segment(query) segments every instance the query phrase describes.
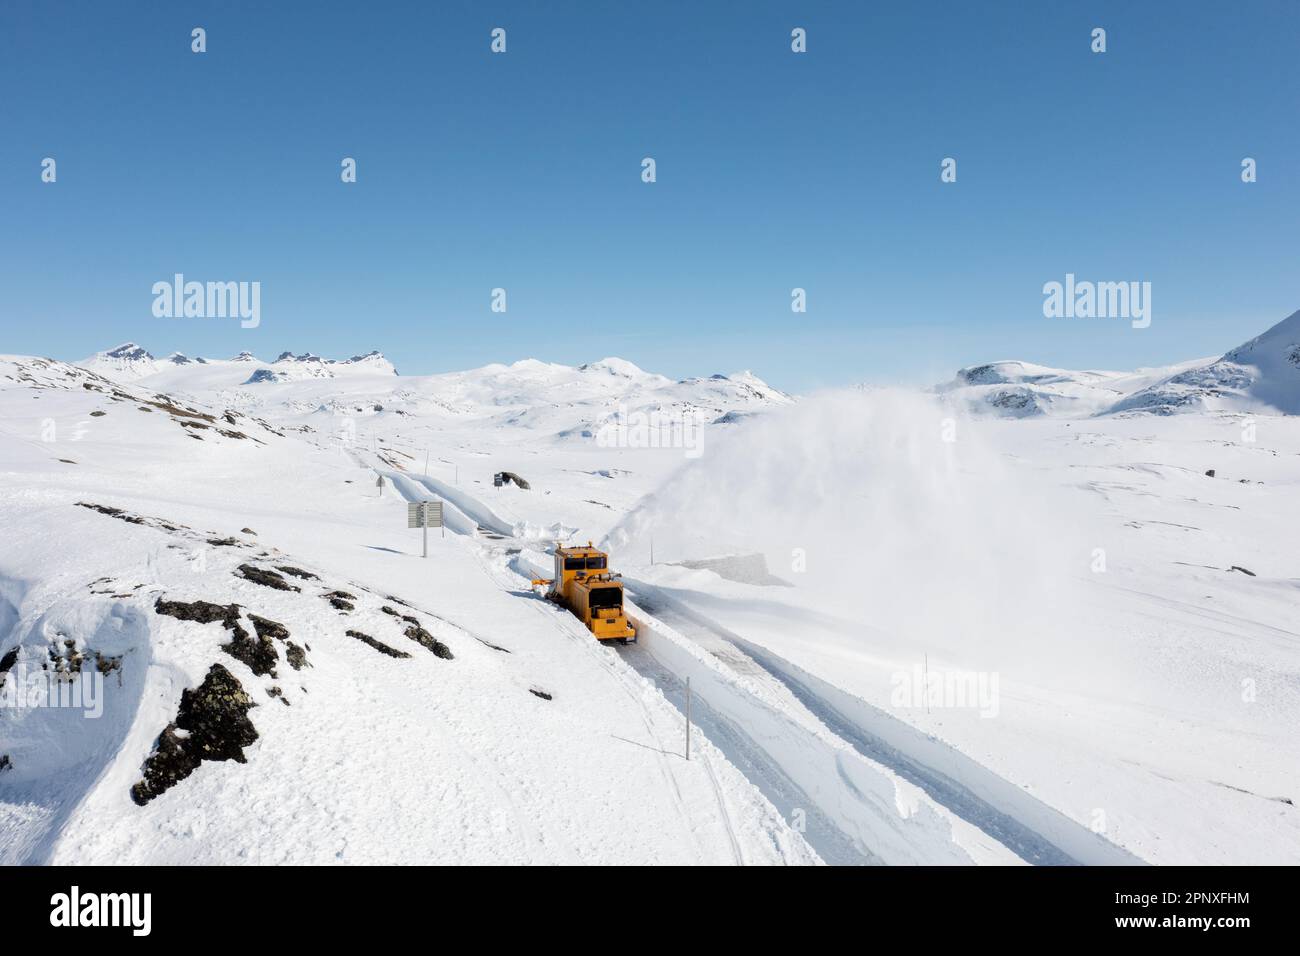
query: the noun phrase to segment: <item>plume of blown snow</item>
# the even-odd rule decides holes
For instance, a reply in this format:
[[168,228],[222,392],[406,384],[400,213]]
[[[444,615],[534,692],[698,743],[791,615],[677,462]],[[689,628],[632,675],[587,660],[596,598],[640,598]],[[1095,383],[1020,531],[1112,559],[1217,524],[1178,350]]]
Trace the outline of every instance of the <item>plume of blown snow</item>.
[[[666,562],[762,552],[771,572],[793,583],[822,615],[861,624],[864,648],[901,660],[925,649],[984,668],[996,668],[1033,646],[1040,656],[1058,638],[1090,567],[1088,542],[1054,504],[1061,490],[1038,484],[1035,474],[1003,458],[981,441],[975,428],[933,397],[892,390],[823,393],[771,414],[707,445],[702,456],[684,467],[609,533],[607,544],[623,553],[645,553],[652,534],[656,555]],[[815,640],[817,621],[791,618],[791,627]]]

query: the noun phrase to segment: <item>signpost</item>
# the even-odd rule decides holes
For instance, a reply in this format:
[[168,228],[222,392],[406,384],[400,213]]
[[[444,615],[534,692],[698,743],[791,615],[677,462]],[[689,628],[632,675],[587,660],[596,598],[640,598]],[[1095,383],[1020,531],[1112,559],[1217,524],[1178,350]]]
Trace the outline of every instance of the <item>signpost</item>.
[[443,528],[442,534],[445,538],[445,527],[443,521],[443,502],[439,500],[434,501],[408,502],[408,528],[423,527],[423,557],[427,559],[427,532],[429,527]]
[[688,675],[686,679],[685,696],[686,736],[686,742],[685,757],[688,762],[690,759],[690,737],[691,721],[690,717],[691,709],[691,694],[690,679]]

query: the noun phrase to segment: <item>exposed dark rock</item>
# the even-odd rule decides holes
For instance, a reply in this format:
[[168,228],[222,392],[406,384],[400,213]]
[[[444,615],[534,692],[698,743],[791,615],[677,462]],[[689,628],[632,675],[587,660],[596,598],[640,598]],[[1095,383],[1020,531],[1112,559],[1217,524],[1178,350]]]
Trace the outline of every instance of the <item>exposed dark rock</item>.
[[237,570],[244,578],[258,584],[279,590],[299,592],[299,588],[290,584],[277,572],[256,567],[248,564],[238,566]]
[[295,670],[300,670],[305,666],[312,666],[307,662],[305,650],[291,641],[286,641],[286,659],[290,665]]
[[391,616],[397,617],[410,624],[418,626],[420,623],[418,619],[410,615],[403,615],[394,609],[388,606],[382,606],[381,611]]
[[219,546],[226,547],[237,546],[242,543],[232,537],[225,538],[215,538],[207,539],[207,544],[214,546]]
[[13,765],[9,756],[7,755],[0,755],[0,772],[11,769]]
[[97,410],[89,413],[91,417],[103,417],[107,413],[101,410]]
[[1205,472],[1205,476],[1213,478],[1216,476],[1216,469],[1210,469]]
[[142,779],[131,788],[131,798],[139,805],[144,805],[193,773],[203,760],[247,762],[243,749],[258,740],[258,733],[246,714],[254,704],[237,679],[220,664],[213,664],[201,685],[183,692],[176,720],[161,731],[154,751],[145,762]]
[[344,612],[349,612],[355,609],[353,602],[356,596],[344,591],[331,591],[322,596],[328,600],[333,607]]
[[224,606],[204,601],[186,603],[159,599],[155,605],[156,612],[183,620],[201,623],[220,623],[233,634],[231,640],[220,646],[222,650],[251,668],[255,674],[275,677],[275,666],[279,659],[278,654],[269,637],[263,635],[260,628],[255,640],[239,622],[240,605],[234,604]]
[[19,648],[15,647],[0,657],[0,690],[4,687],[8,673],[16,662],[19,654]]
[[426,630],[417,623],[407,628],[405,632],[405,636],[417,642],[435,654],[439,658],[447,660],[454,659],[454,655],[446,645],[436,639]]
[[505,484],[512,483],[523,490],[529,490],[530,486],[529,482],[513,472],[503,471],[494,475],[494,484],[498,486]]
[[300,579],[309,580],[319,580],[318,576],[312,573],[296,567],[284,565],[278,565],[277,570]]
[[255,638],[251,637],[243,627],[236,623],[231,628],[233,636],[228,643],[221,645],[221,649],[236,659],[246,664],[258,676],[276,677],[275,667],[279,660],[279,655],[271,639],[260,634]]
[[406,637],[419,643],[440,658],[449,660],[454,659],[454,655],[446,645],[436,639],[426,630],[422,627],[418,619],[413,616],[400,614],[390,606],[382,606],[381,611],[391,616],[398,617],[409,625],[404,632]]
[[84,656],[77,648],[75,640],[65,639],[61,646],[57,640],[53,641],[48,648],[49,666],[57,675],[71,679],[71,675],[80,673],[84,662]]
[[102,514],[135,524],[144,524],[144,519],[137,515],[132,515],[127,513],[122,509],[110,506],[106,506],[85,502],[76,502],[76,505],[96,511]]
[[529,692],[535,696],[548,701],[553,699],[553,695],[544,691],[534,688],[530,688]]
[[203,623],[212,623],[217,622],[229,627],[237,626],[239,614],[239,605],[233,604],[224,606],[200,600],[189,603],[159,599],[155,604],[155,612],[182,620]]
[[405,659],[410,657],[411,655],[393,648],[362,632],[351,630],[347,630],[347,635],[363,642],[382,653],[394,658]]
[[143,399],[145,404],[166,412],[175,417],[197,419],[212,423],[216,420],[214,416],[200,412],[195,409],[182,407],[175,404],[168,396],[160,394],[156,400]]
[[286,641],[291,634],[283,624],[250,613],[248,616],[254,627],[259,637],[273,638],[277,640]]
[[1243,567],[1234,565],[1230,567],[1229,571],[1238,571],[1252,577],[1258,576],[1254,572]]
[[241,533],[250,534],[256,535],[256,532],[250,528],[246,527],[241,529]]

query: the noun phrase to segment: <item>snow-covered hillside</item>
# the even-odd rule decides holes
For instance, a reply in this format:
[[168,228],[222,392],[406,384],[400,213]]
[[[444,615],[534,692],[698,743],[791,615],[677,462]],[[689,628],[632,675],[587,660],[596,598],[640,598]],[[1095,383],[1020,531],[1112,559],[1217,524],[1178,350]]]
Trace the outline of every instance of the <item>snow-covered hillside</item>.
[[1218,358],[1199,359],[1157,369],[1142,369],[1132,373],[1060,370],[1018,361],[1002,361],[960,369],[954,380],[935,389],[975,413],[1017,418],[1047,415],[1079,417],[1102,414],[1147,413],[1164,415],[1187,411],[1259,411],[1300,415],[1300,312],[1296,312],[1259,336]]
[[[680,758],[684,726],[677,707],[557,608],[528,593],[504,549],[486,549],[470,524],[433,541],[423,561],[401,497],[359,461],[371,435],[345,444],[307,430],[289,432],[228,407],[199,405],[55,361],[0,357],[0,414],[5,440],[0,472],[0,517],[7,532],[0,558],[0,653],[7,693],[38,692],[51,678],[100,708],[0,707],[0,862],[633,862],[650,863],[817,862],[807,842],[713,745],[700,739],[690,764]],[[478,459],[463,453],[465,486],[490,487],[492,462]],[[891,798],[883,809],[906,827]]]
[[[1178,373],[1072,373],[1010,362],[969,369],[940,397],[876,390],[791,399],[749,373],[673,380],[615,358],[573,367],[530,360],[441,375],[400,377],[378,353],[339,363],[311,356],[156,359],[132,345],[77,365],[20,356],[0,356],[0,697],[0,861],[11,862],[1223,863],[1300,863],[1300,771],[1296,539],[1300,532],[1300,418],[1261,411],[1146,415],[1095,414]],[[604,542],[624,579],[639,643],[608,647],[531,589],[556,541]],[[954,415],[952,399],[980,402],[996,390],[1025,389],[1046,413],[1009,423]],[[1245,393],[1262,400],[1287,369],[1280,325],[1232,360],[1257,371]],[[98,708],[19,706],[16,688],[57,687],[89,694]],[[406,503],[442,499],[447,533],[431,533],[427,560]],[[692,688],[692,759],[684,757],[686,680]],[[528,488],[493,483],[502,470],[526,478]]]
[[232,360],[202,359],[186,363],[157,362],[131,343],[80,363],[111,378],[230,407],[291,416],[306,426],[328,429],[338,416],[386,415],[490,420],[494,425],[516,426],[548,434],[558,440],[589,440],[604,426],[636,413],[703,423],[733,424],[759,412],[789,404],[791,398],[747,371],[678,381],[642,370],[627,360],[611,358],[574,367],[528,359],[466,371],[424,376],[400,376],[379,351],[341,361],[328,360],[310,353],[284,353],[269,364],[246,352]]
[[1161,381],[1126,397],[1111,408],[1113,412],[1139,411],[1166,414],[1188,410],[1233,411],[1267,410],[1300,415],[1300,310],[1259,336],[1228,352],[1218,360],[1174,373]]

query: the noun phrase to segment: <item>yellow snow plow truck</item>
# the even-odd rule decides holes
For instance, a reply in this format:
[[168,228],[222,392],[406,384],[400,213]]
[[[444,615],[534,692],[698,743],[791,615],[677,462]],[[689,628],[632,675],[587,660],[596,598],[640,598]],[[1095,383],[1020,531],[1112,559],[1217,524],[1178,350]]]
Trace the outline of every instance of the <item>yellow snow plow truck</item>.
[[556,547],[554,554],[554,577],[550,579],[534,579],[531,584],[550,586],[545,596],[566,608],[585,624],[598,640],[628,643],[636,639],[635,629],[627,620],[623,606],[623,586],[621,580],[609,571],[607,554],[596,549],[588,542],[587,546]]

